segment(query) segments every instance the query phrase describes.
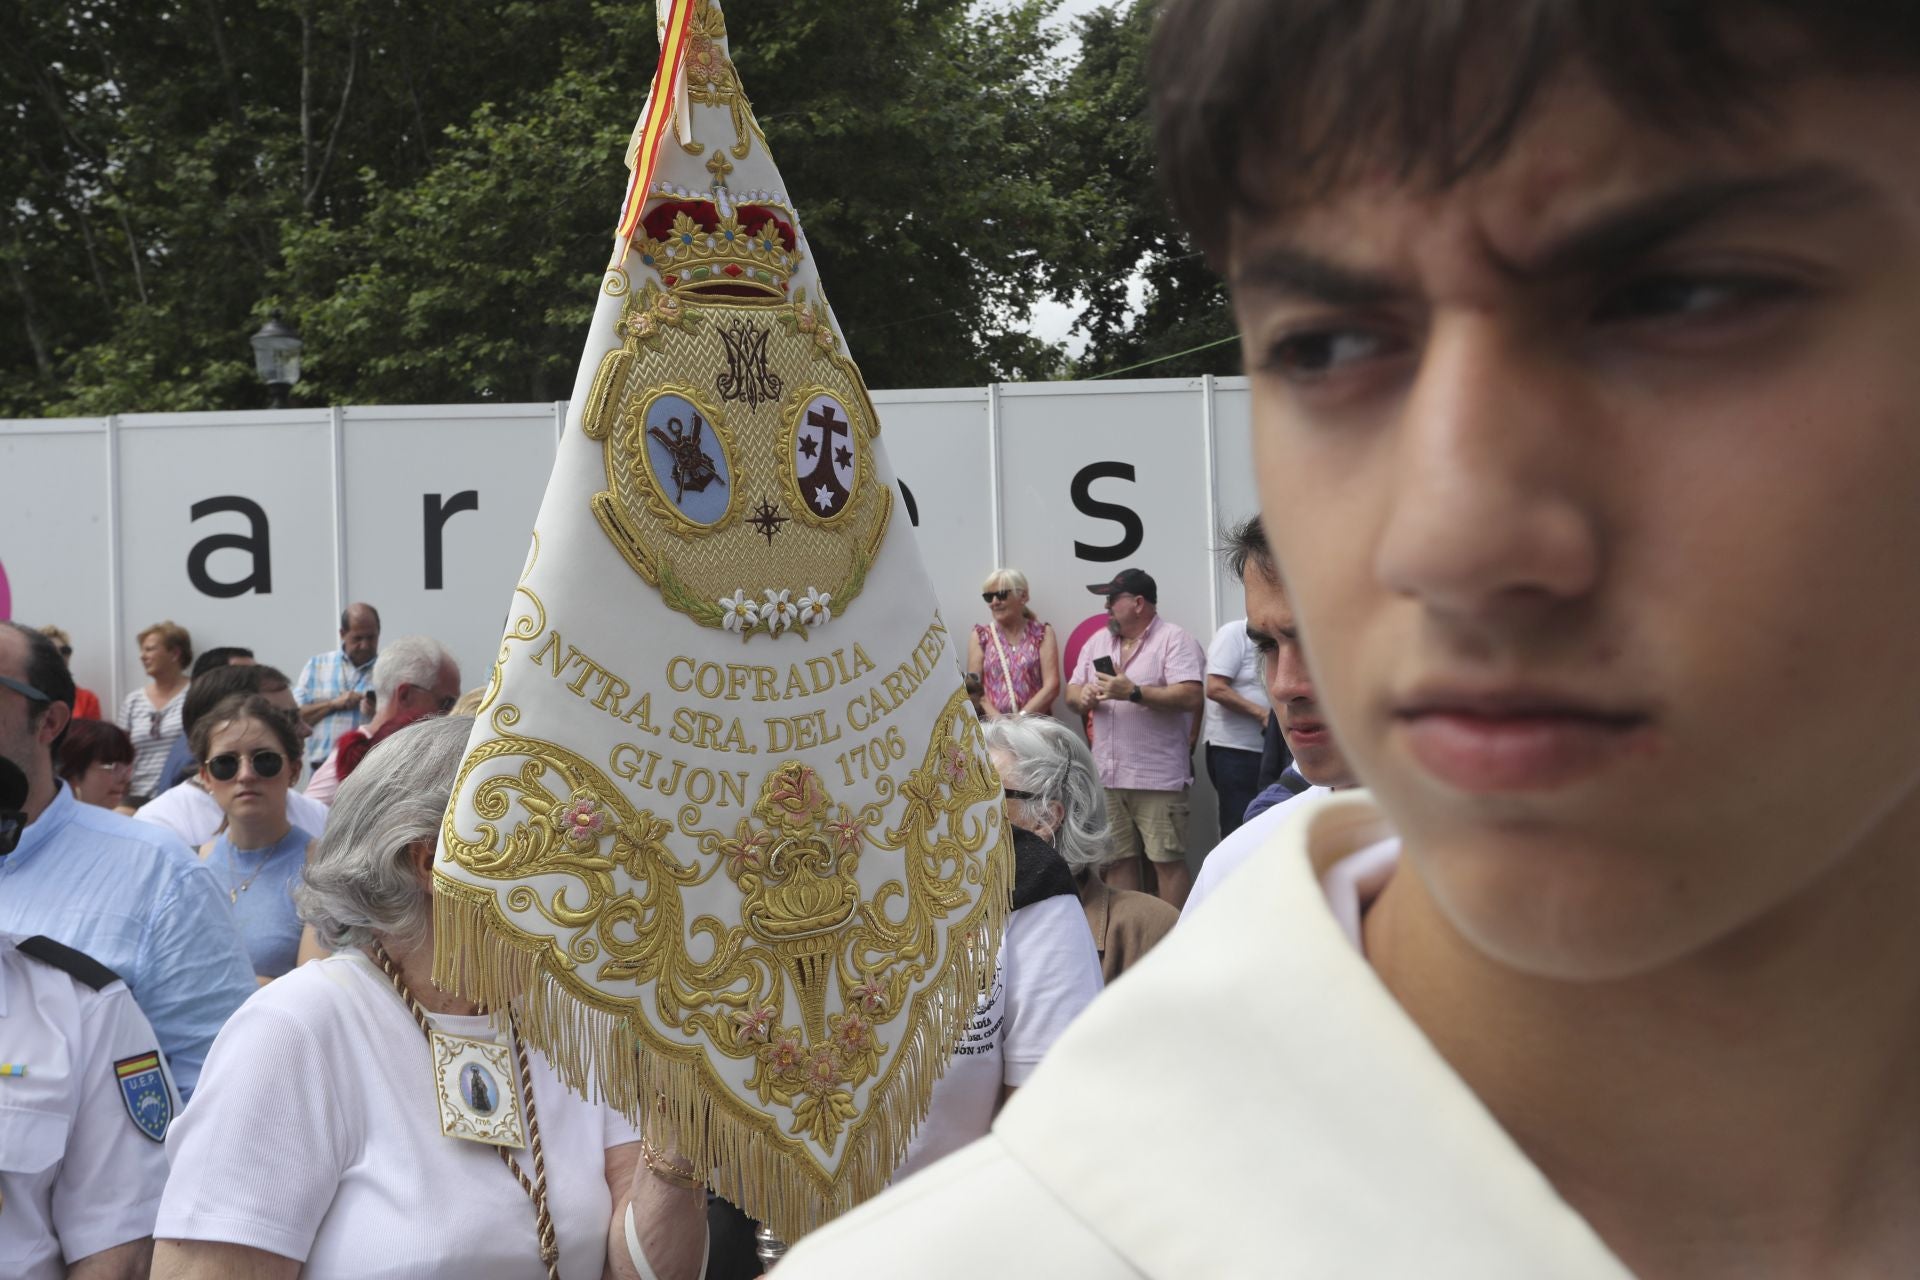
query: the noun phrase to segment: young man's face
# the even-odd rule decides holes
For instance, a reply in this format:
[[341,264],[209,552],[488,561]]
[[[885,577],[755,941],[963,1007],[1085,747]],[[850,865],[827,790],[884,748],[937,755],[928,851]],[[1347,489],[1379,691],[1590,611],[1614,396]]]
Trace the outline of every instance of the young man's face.
[[1347,787],[1355,782],[1318,702],[1291,605],[1280,581],[1253,562],[1247,563],[1243,579],[1247,633],[1261,655],[1263,675],[1270,704],[1297,770],[1308,782],[1318,786]]
[[1438,195],[1367,181],[1290,216],[1244,215],[1233,230],[1229,272],[1250,375],[1264,518],[1342,747],[1406,836],[1410,859],[1448,920],[1489,955],[1530,972],[1571,977],[1626,976],[1692,954],[1798,899],[1845,859],[1920,845],[1920,357],[1920,85],[1889,80],[1818,81],[1779,91],[1772,123],[1741,141],[1677,138],[1629,123],[1573,72],[1565,72],[1499,164]]

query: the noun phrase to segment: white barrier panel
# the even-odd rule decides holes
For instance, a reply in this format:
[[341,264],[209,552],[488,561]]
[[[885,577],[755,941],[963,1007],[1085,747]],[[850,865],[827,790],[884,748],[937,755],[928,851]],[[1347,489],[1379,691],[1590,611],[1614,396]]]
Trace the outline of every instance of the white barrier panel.
[[[133,634],[165,617],[190,628],[198,648],[240,643],[289,673],[333,643],[340,606],[364,598],[380,608],[386,636],[430,633],[453,650],[469,688],[485,681],[548,475],[565,404],[356,408],[0,422],[0,473],[8,482],[0,509],[0,616],[64,625],[75,637],[75,674],[110,706],[142,681]],[[1020,568],[1032,581],[1034,609],[1066,638],[1102,604],[1084,588],[1133,565],[1159,581],[1162,611],[1206,644],[1219,622],[1241,615],[1240,593],[1212,556],[1221,528],[1256,511],[1244,378],[1041,384],[875,393],[887,449],[943,611],[957,638],[986,616],[978,584],[997,563]],[[1202,775],[1194,797],[1196,849],[1211,841],[1212,800]]]

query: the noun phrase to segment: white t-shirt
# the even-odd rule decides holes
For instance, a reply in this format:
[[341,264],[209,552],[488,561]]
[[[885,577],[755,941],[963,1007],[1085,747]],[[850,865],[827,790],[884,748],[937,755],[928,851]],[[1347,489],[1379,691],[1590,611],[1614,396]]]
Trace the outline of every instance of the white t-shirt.
[[[218,831],[225,816],[213,796],[191,782],[182,782],[143,805],[133,815],[136,820],[152,823],[173,832],[196,851]],[[287,795],[287,815],[290,822],[316,840],[323,834],[329,811],[326,806],[290,788]]]
[[982,999],[933,1092],[928,1112],[893,1179],[896,1183],[988,1132],[1003,1085],[1017,1087],[1026,1083],[1048,1049],[1071,1022],[1102,991],[1103,979],[1083,909],[1076,895],[1058,895],[1013,912],[1006,931],[991,992]]
[[[1237,693],[1263,708],[1269,707],[1259,651],[1246,634],[1247,620],[1242,618],[1226,623],[1217,631],[1208,649],[1206,673],[1225,677]],[[1256,752],[1262,750],[1264,724],[1209,699],[1204,702],[1203,740],[1213,745]]]
[[[306,1280],[454,1276],[469,1280],[525,1280],[540,1273],[533,1206],[493,1148],[441,1134],[427,1040],[379,969],[355,950],[301,967],[261,989],[227,1023],[212,1047],[191,1104],[174,1124],[166,1143],[172,1167],[155,1228],[155,1237],[238,1243],[302,1261]],[[598,1280],[603,1270],[612,1202],[605,1175],[605,1149],[639,1139],[621,1115],[570,1092],[536,1051],[530,1061],[563,1278]],[[498,1042],[500,1038],[484,1017],[431,1016],[440,1031]],[[518,1156],[531,1176],[530,1152]]]
[[12,1280],[57,1280],[77,1260],[149,1235],[167,1174],[158,1134],[178,1107],[178,1097],[158,1050],[158,1039],[122,981],[112,981],[96,988],[60,968],[16,950],[20,938],[0,933],[0,1057],[23,1073],[0,1078],[0,1275]]

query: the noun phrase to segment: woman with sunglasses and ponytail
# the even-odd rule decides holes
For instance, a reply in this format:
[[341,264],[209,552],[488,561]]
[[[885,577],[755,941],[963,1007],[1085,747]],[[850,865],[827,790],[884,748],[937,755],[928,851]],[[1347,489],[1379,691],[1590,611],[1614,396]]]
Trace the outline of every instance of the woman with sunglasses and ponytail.
[[227,895],[259,981],[264,983],[293,969],[303,929],[291,893],[301,877],[311,837],[288,817],[288,796],[299,767],[299,741],[287,718],[262,695],[241,693],[225,699],[194,724],[190,744],[201,763],[200,782],[226,815],[221,829],[200,849],[202,857]]
[[1029,606],[1029,588],[1026,576],[1016,569],[999,568],[987,577],[982,587],[982,598],[989,608],[992,623],[974,625],[969,641],[967,670],[982,677],[984,710],[987,719],[1022,712],[1049,714],[1062,685],[1058,642],[1053,628],[1036,618]]

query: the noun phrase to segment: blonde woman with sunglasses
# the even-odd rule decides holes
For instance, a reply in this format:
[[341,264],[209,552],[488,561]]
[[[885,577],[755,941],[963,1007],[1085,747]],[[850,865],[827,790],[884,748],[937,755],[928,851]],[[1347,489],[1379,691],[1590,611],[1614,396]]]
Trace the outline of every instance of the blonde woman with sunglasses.
[[967,671],[982,677],[984,714],[990,718],[1022,712],[1048,714],[1062,687],[1057,637],[1050,625],[1036,618],[1029,606],[1029,582],[1021,571],[1002,567],[990,574],[982,585],[982,597],[991,614],[991,624],[975,624],[969,640]]
[[201,763],[200,782],[226,815],[222,828],[201,849],[201,856],[227,895],[258,980],[263,984],[294,968],[302,931],[291,893],[300,880],[311,838],[288,817],[288,795],[299,769],[299,739],[287,719],[266,697],[243,693],[224,700],[194,724],[191,746]]

